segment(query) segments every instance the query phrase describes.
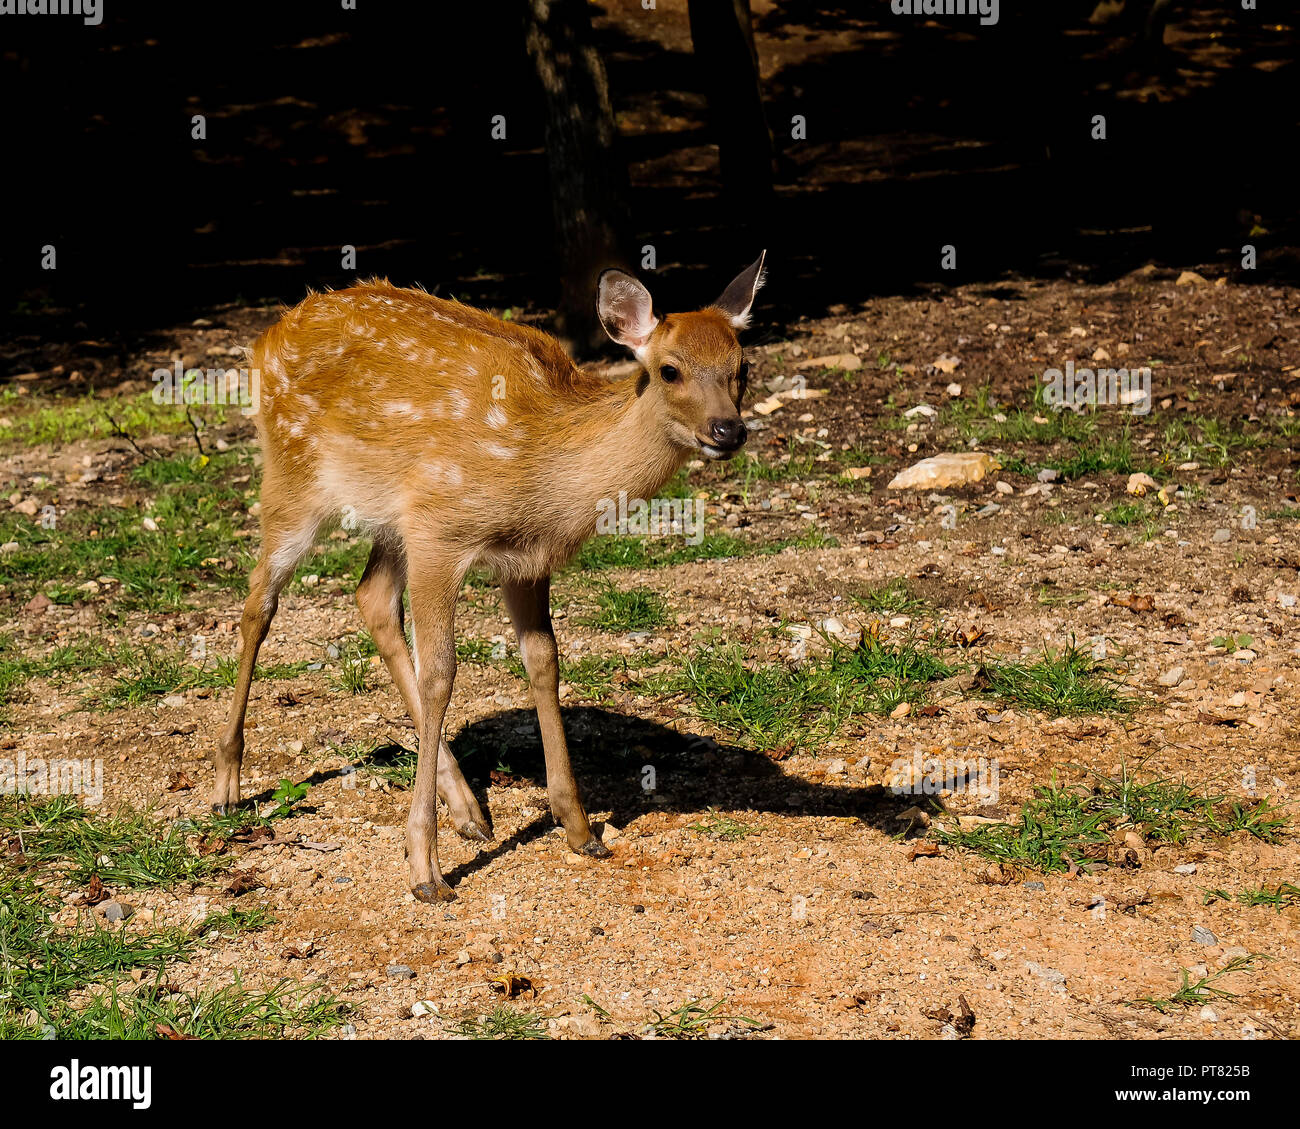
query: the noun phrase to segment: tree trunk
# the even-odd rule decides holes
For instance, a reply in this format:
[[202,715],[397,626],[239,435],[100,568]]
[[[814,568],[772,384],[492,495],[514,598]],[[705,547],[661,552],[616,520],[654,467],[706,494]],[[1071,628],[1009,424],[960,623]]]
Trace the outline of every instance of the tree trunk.
[[544,97],[545,133],[561,286],[557,327],[577,354],[587,354],[605,339],[594,312],[597,275],[604,267],[623,264],[621,237],[627,226],[624,209],[625,171],[615,158],[616,132],[605,69],[592,43],[592,29],[587,0],[526,0],[526,46]]
[[736,221],[751,222],[765,217],[773,192],[773,141],[763,110],[757,57],[748,0],[689,0],[689,17],[698,76],[708,101],[711,131],[718,144],[723,191],[729,205],[737,210]]

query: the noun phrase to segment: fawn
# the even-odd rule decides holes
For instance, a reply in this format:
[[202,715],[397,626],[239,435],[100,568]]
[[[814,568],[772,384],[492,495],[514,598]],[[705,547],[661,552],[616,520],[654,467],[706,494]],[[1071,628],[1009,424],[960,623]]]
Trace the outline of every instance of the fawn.
[[[330,520],[373,531],[373,548],[355,595],[359,609],[419,735],[419,753],[406,837],[411,890],[423,902],[452,900],[437,858],[437,796],[443,799],[461,836],[486,843],[490,827],[441,733],[456,671],[454,609],[466,573],[475,563],[489,567],[499,580],[533,691],[544,751],[550,807],[575,851],[597,858],[611,854],[591,831],[570,765],[558,699],[558,653],[550,619],[549,578],[594,532],[600,504],[619,495],[649,499],[697,451],[714,460],[738,451],[748,434],[739,412],[749,370],[737,338],[763,280],[763,255],[708,308],[657,318],[646,287],[626,272],[607,269],[598,280],[598,318],[613,341],[632,349],[645,371],[616,383],[581,372],[553,337],[460,304],[378,281],[307,297],[255,341],[251,361],[261,380],[256,422],[263,453],[260,558],[251,575],[241,625],[242,648],[233,702],[216,754],[213,807],[222,812],[239,802],[244,722],[257,655],[277,608],[279,593]],[[411,650],[404,636],[403,593],[408,588],[413,627]]]

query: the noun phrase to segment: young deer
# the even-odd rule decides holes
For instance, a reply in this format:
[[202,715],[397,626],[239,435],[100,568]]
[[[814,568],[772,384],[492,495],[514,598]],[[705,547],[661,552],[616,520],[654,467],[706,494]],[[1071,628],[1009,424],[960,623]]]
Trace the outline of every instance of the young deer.
[[[737,340],[763,278],[762,255],[708,309],[656,318],[645,286],[623,271],[602,274],[597,297],[599,318],[612,340],[632,349],[646,371],[615,384],[580,372],[554,338],[454,302],[379,281],[308,297],[256,340],[251,362],[261,379],[257,423],[265,463],[261,499],[262,548],[242,617],[242,651],[232,707],[216,753],[213,805],[220,812],[239,802],[246,708],[257,655],[277,608],[279,594],[328,521],[339,518],[373,529],[373,549],[355,598],[419,735],[419,754],[406,838],[411,888],[426,903],[454,898],[437,863],[437,796],[443,798],[462,837],[487,842],[490,827],[441,733],[456,671],[454,608],[465,574],[476,563],[492,568],[501,583],[534,695],[543,743],[550,805],[574,850],[598,858],[610,853],[591,832],[571,769],[558,700],[558,656],[549,611],[549,577],[593,534],[601,503],[620,494],[649,500],[695,451],[717,460],[738,450],[747,436],[739,411],[749,370]],[[403,634],[403,591],[409,587],[414,663]]]

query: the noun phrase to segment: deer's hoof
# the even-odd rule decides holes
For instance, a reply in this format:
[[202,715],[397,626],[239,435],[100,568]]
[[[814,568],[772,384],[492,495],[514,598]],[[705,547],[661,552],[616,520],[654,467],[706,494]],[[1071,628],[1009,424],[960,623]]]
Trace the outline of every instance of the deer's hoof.
[[482,824],[472,819],[457,827],[458,834],[464,839],[475,842],[487,843],[492,841],[491,835]]
[[422,902],[433,904],[457,900],[455,893],[445,881],[422,883],[413,887],[412,892],[416,899]]
[[225,803],[213,803],[210,808],[214,814],[223,816],[230,813],[230,806]]
[[611,857],[612,853],[600,840],[593,836],[588,842],[576,849],[576,853],[598,859],[603,859]]

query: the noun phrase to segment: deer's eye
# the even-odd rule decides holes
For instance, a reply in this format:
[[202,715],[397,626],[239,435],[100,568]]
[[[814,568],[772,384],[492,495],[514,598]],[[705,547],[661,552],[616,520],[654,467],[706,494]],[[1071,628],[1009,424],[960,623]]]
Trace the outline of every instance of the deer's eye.
[[739,369],[737,378],[739,386],[742,392],[746,389],[750,371],[750,363],[747,361],[743,361]]
[[680,376],[678,369],[670,365],[663,365],[660,370],[660,374],[663,380],[667,382],[675,382]]

